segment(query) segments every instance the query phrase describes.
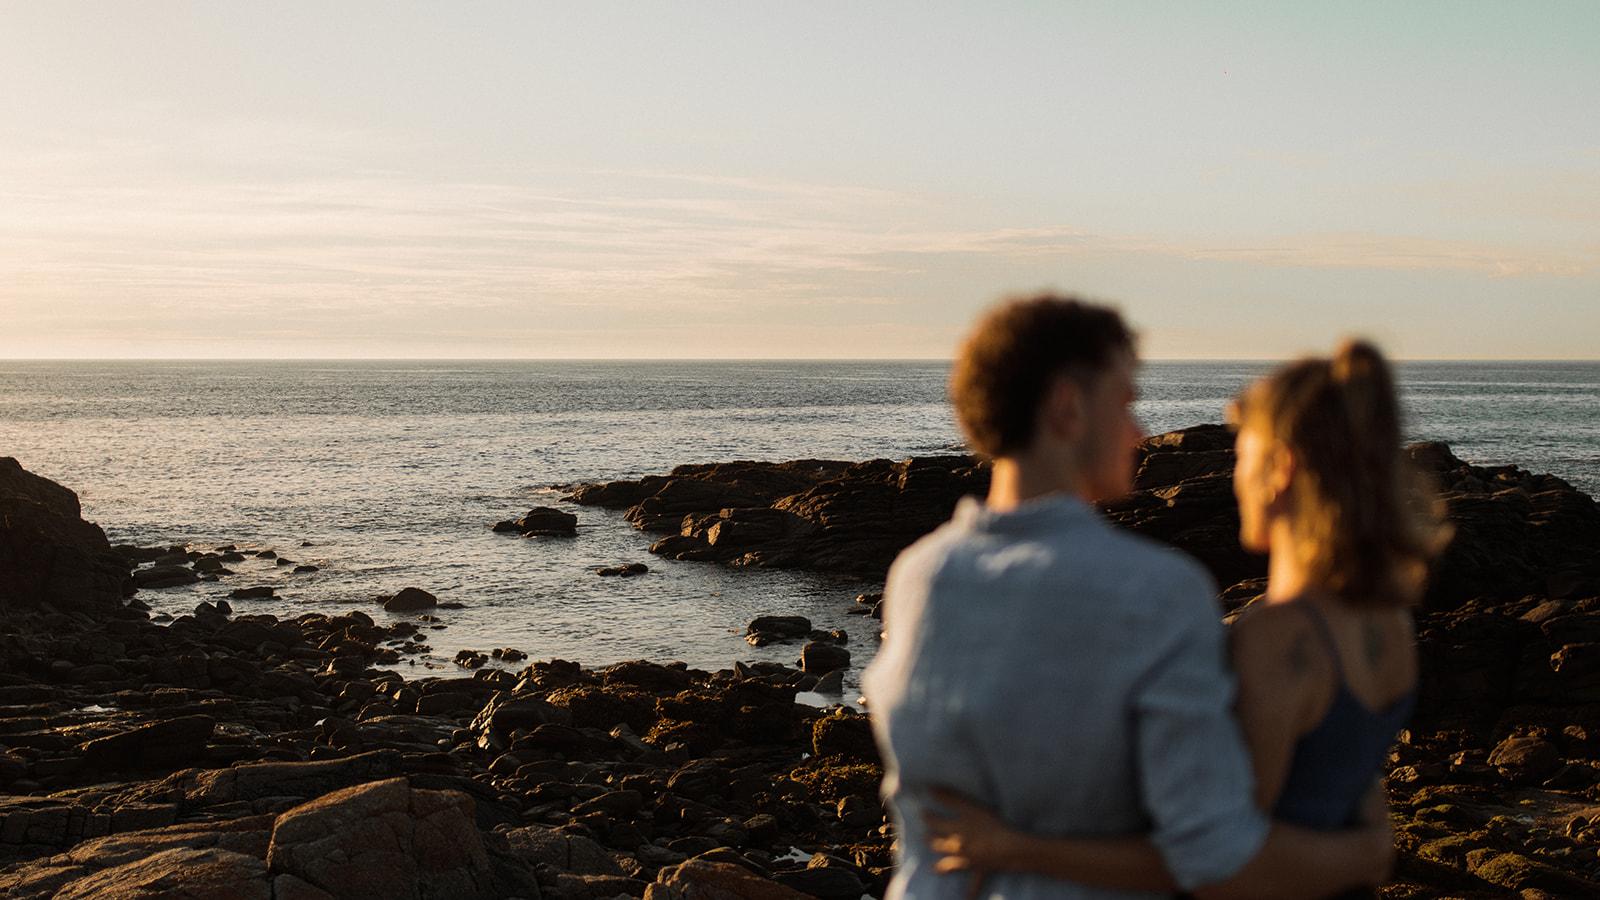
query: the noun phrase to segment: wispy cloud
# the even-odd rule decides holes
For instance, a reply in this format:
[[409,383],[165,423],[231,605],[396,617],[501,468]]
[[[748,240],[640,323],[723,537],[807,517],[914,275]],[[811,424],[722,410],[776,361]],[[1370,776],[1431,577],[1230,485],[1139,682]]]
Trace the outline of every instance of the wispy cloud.
[[[1099,260],[1134,268],[1151,261],[1186,261],[1271,269],[1313,268],[1465,273],[1496,278],[1593,276],[1599,264],[1592,242],[1538,244],[1375,233],[1247,234],[1117,233],[1078,223],[967,228],[966,199],[858,186],[653,170],[545,169],[439,177],[386,156],[374,135],[246,123],[210,130],[181,146],[107,139],[75,148],[70,140],[0,157],[0,308],[15,333],[85,337],[144,333],[201,340],[226,330],[276,338],[316,339],[340,330],[372,337],[481,331],[492,340],[497,314],[554,334],[604,327],[731,326],[729,316],[814,309],[880,310],[842,328],[905,317],[906,284],[956,265],[988,272]],[[1004,210],[988,209],[987,218],[1004,222]]]

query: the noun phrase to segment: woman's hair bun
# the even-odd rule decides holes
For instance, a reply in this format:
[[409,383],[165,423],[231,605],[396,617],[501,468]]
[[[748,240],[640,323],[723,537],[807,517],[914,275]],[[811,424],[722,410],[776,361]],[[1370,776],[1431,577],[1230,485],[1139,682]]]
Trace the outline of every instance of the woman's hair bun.
[[1363,382],[1378,378],[1388,383],[1388,365],[1382,353],[1370,342],[1358,339],[1351,339],[1343,342],[1337,349],[1331,360],[1331,373],[1334,380],[1341,383]]

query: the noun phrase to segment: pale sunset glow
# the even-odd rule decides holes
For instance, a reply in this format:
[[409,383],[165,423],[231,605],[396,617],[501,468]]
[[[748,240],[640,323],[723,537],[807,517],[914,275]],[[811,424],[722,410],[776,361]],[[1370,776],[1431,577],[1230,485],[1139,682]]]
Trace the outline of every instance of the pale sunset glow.
[[975,310],[1002,293],[1052,286],[1120,303],[1156,358],[1275,358],[1325,346],[1339,333],[1366,332],[1407,358],[1594,359],[1600,330],[1600,5],[1589,3],[1120,4],[60,3],[8,2],[0,12],[0,357],[946,358]]

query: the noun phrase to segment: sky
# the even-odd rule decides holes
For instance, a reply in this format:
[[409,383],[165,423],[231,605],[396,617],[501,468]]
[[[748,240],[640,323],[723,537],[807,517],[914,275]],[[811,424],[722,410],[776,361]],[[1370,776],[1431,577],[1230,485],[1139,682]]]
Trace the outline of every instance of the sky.
[[949,358],[976,312],[999,297],[1050,289],[1116,304],[1135,323],[1149,358],[1280,358],[1329,348],[1342,334],[1367,334],[1402,358],[1600,359],[1600,3],[793,2],[789,3],[0,2],[0,358]]

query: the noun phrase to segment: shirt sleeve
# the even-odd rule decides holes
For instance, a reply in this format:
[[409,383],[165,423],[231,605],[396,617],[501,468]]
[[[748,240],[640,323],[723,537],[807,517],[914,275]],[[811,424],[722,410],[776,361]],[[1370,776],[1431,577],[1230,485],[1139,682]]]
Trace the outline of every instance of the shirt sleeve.
[[1253,769],[1233,711],[1235,680],[1227,661],[1225,632],[1211,598],[1209,579],[1199,574],[1175,581],[1162,608],[1169,610],[1167,639],[1134,690],[1134,709],[1140,785],[1153,826],[1152,838],[1174,880],[1186,891],[1230,878],[1259,853],[1271,824],[1253,804]]

